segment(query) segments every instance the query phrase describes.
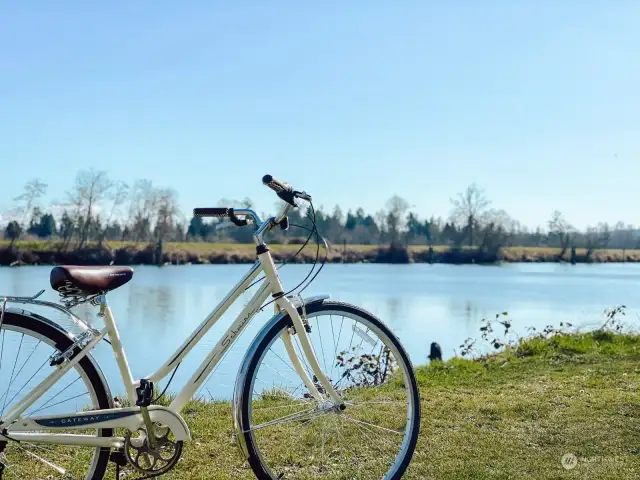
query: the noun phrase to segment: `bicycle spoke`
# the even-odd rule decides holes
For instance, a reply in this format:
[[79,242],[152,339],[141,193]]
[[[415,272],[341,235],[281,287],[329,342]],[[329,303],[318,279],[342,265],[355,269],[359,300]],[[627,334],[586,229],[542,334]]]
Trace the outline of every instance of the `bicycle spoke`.
[[[369,439],[373,436],[381,441],[385,445],[394,447],[396,443],[392,441],[389,437],[381,432],[372,429],[360,423],[351,423],[349,424],[354,425],[365,439]],[[375,448],[379,452],[384,452],[381,446],[374,442],[369,442],[369,446]],[[349,420],[344,417],[342,417],[342,420]]]
[[353,418],[348,415],[344,414],[343,417],[348,420],[359,424],[376,428],[381,430],[399,435],[404,435],[404,432],[398,432],[398,431],[383,427],[378,426],[371,423],[359,420]]
[[337,353],[339,343],[341,335],[345,317],[343,315],[342,319],[337,343],[335,343],[334,356],[332,361],[334,365],[336,363]]
[[268,426],[279,425],[277,424],[292,422],[300,420],[313,419],[318,418],[313,416],[314,413],[318,413],[317,409],[313,408],[307,410],[286,416],[279,419],[273,420],[256,426],[251,428],[250,431],[253,431],[268,427]]
[[325,369],[325,374],[328,374],[326,362],[326,358],[322,340],[321,330],[318,323],[318,319],[316,317],[316,324],[319,337],[320,341],[321,349],[323,357],[323,361]]
[[346,401],[345,403],[352,408],[355,407],[363,406],[368,405],[394,405],[398,404],[402,405],[406,405],[406,402],[402,402],[398,401],[399,402],[383,401],[370,401],[360,402],[358,403],[350,401]]
[[[333,322],[333,317],[330,315],[331,330],[332,334],[332,338],[334,346],[334,350],[335,349],[337,344],[336,343],[334,327]],[[335,354],[334,356],[331,360],[331,367],[329,375],[330,379],[331,377],[332,379],[333,375],[335,360]]]
[[24,338],[24,334],[22,334],[19,349],[18,347],[18,352],[14,361],[14,364],[10,378],[10,380],[6,391],[4,395],[3,393],[4,401],[2,411],[0,412],[0,416],[2,416],[6,407],[6,402],[8,395],[8,393],[10,389],[13,382],[13,377],[15,370],[15,369],[20,352]]
[[293,398],[292,394],[281,388],[271,385],[267,382],[263,380],[257,379],[258,380],[263,383],[269,386],[273,389],[278,390],[284,393],[288,396]]
[[291,366],[291,364],[283,360],[281,356],[276,353],[271,347],[269,350],[270,351],[275,355],[275,356],[281,360],[283,364],[284,364],[295,373],[297,374],[296,370]]
[[321,438],[322,436],[321,445],[321,471],[324,470],[325,464],[325,454],[326,432],[326,423],[327,423],[326,419],[323,420],[326,420],[322,422],[322,429]]
[[265,363],[264,364],[264,365],[281,377],[286,380],[293,383],[292,381],[283,375],[282,374],[272,367]]
[[2,362],[4,350],[5,332],[4,328],[2,331],[2,345],[0,351],[0,373],[2,370]]
[[[254,408],[254,411],[264,411],[280,409],[291,408],[296,407],[296,405],[295,404],[292,404],[288,405],[278,406],[268,407],[264,407]],[[303,405],[298,405],[299,408]],[[303,402],[306,403],[312,403],[310,402]]]
[[5,469],[3,473],[10,473],[11,477],[20,478],[21,478],[21,476],[15,473],[15,471],[14,467],[11,463],[7,462],[6,458],[2,458],[2,461],[5,467]]
[[31,456],[57,472],[62,475],[66,475],[66,471],[64,468],[60,467],[45,459],[31,452],[20,446],[18,448],[23,451],[27,454]]
[[29,383],[37,374],[49,361],[47,358],[40,367],[23,385],[9,401],[8,404],[11,405],[11,403],[17,396]]
[[80,380],[80,376],[79,375],[76,379],[55,395],[48,400],[45,404],[29,414],[28,416],[32,416],[33,415],[37,412],[41,411],[48,407],[50,402],[52,401],[65,391],[79,380]]
[[66,399],[48,406],[50,407],[48,408],[59,405],[68,401],[76,399],[89,394],[86,392],[81,394],[80,394]]
[[[57,451],[52,448],[39,445],[30,442],[26,442],[22,441],[20,445],[29,445],[30,447],[49,452],[53,453],[57,453],[62,455],[68,458],[74,458],[74,456],[69,454],[64,453]],[[80,447],[75,447],[78,448],[82,448]]]

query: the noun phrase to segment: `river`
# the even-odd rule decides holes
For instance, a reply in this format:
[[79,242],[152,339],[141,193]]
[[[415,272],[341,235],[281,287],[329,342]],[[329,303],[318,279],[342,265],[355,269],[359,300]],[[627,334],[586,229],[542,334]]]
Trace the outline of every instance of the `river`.
[[[464,266],[416,264],[408,265],[358,264],[354,265],[328,264],[304,295],[330,293],[332,298],[362,306],[383,319],[399,337],[415,364],[425,363],[430,343],[436,340],[441,346],[445,357],[452,357],[467,337],[479,337],[482,319],[507,311],[517,333],[524,334],[530,326],[538,328],[570,321],[574,328],[589,328],[603,323],[603,309],[623,304],[627,306],[626,322],[638,324],[640,305],[640,265],[628,264],[571,265],[559,264],[511,264],[493,267],[468,265]],[[248,265],[187,265],[162,267],[138,266],[131,282],[108,295],[134,377],[139,378],[152,373],[184,340],[242,275]],[[254,335],[269,317],[271,309],[258,315],[207,381],[200,393],[227,399],[233,390],[233,384],[239,363]],[[0,268],[0,295],[30,295],[46,288],[43,298],[57,301],[57,295],[49,286],[49,267],[21,267],[17,268]],[[242,308],[249,295],[245,295],[212,329],[183,362],[170,389],[176,392],[186,381]],[[95,354],[115,394],[123,391],[117,368],[107,344],[102,342]],[[310,265],[289,265],[281,270],[284,286],[294,287],[306,274]],[[65,318],[54,312],[26,307],[66,325]],[[93,307],[84,306],[76,309],[80,317],[93,313]]]

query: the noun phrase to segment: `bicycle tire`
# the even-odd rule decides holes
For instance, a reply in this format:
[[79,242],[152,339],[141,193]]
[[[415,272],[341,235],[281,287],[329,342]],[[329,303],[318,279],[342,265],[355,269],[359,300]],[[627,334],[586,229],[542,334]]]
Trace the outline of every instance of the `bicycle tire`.
[[[415,451],[420,427],[420,397],[414,371],[410,360],[399,340],[383,322],[371,313],[359,307],[347,303],[325,300],[321,302],[314,302],[306,306],[306,315],[319,314],[323,312],[340,311],[361,317],[380,329],[384,334],[394,345],[407,368],[408,374],[410,380],[409,384],[414,412],[411,425],[411,433],[405,453],[394,472],[384,478],[390,480],[399,480],[405,472]],[[243,428],[239,434],[243,435],[245,444],[247,448],[248,461],[254,473],[259,480],[268,480],[281,478],[269,470],[268,466],[262,461],[259,448],[256,443],[253,432],[250,428],[245,428],[251,424],[251,403],[254,378],[257,369],[265,352],[269,347],[276,336],[281,334],[284,329],[294,326],[290,315],[285,315],[268,331],[254,351],[253,355],[249,359],[245,377],[242,386],[241,419]]]

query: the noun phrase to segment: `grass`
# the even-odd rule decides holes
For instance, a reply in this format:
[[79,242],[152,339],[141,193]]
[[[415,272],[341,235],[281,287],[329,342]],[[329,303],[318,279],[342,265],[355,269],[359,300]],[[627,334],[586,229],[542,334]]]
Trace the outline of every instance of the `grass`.
[[[640,382],[640,336],[596,333],[556,335],[549,339],[530,339],[498,355],[475,361],[456,358],[416,369],[422,400],[421,432],[416,452],[405,479],[489,479],[516,478],[571,479],[597,478],[636,479],[640,466],[640,404],[637,399]],[[191,402],[185,414],[195,440],[185,447],[184,458],[175,469],[162,478],[179,480],[194,479],[254,479],[231,439],[231,406],[227,403],[206,404]],[[572,469],[562,468],[561,457],[569,452],[578,458],[578,465]]]
[[[527,340],[506,352],[483,361],[454,359],[446,363],[417,369],[423,397],[423,416],[421,440],[412,468],[413,478],[636,478],[640,467],[640,405],[638,401],[638,387],[640,380],[640,337],[635,335],[596,334],[557,335],[551,338]],[[574,469],[566,470],[561,466],[561,457],[568,453],[576,455],[579,463]]]
[[[422,415],[420,436],[414,457],[404,478],[411,479],[604,479],[636,479],[640,468],[640,403],[637,398],[640,381],[640,336],[597,331],[588,333],[556,334],[549,338],[529,338],[497,354],[474,360],[454,358],[446,362],[436,362],[416,369],[421,396]],[[191,429],[193,440],[185,444],[182,458],[174,469],[161,478],[168,480],[225,479],[254,479],[252,472],[241,456],[232,438],[232,411],[229,402],[207,402],[191,401],[182,412]],[[576,468],[564,469],[560,459],[567,454],[576,455]],[[273,438],[268,446],[276,450],[290,447],[280,439]],[[334,471],[332,476],[325,475],[321,478],[360,478],[345,472]],[[368,456],[358,462],[376,461],[375,453],[366,450]],[[107,478],[114,478],[114,471],[110,470]],[[278,402],[276,397],[264,401]],[[124,478],[139,478],[131,474]]]
[[[640,404],[637,399],[640,382],[640,336],[597,332],[581,334],[557,334],[549,338],[528,339],[498,354],[475,360],[454,358],[446,362],[436,362],[416,369],[421,395],[422,414],[421,431],[415,455],[404,478],[411,479],[595,479],[636,479],[640,468]],[[193,441],[185,445],[182,459],[174,470],[161,477],[168,480],[221,479],[255,479],[232,439],[231,406],[228,402],[206,403],[191,401],[182,413],[191,429]],[[578,463],[573,469],[564,469],[560,460],[566,453],[575,455]],[[338,472],[335,476],[321,478],[355,478]],[[272,448],[278,448],[277,441],[273,439]]]

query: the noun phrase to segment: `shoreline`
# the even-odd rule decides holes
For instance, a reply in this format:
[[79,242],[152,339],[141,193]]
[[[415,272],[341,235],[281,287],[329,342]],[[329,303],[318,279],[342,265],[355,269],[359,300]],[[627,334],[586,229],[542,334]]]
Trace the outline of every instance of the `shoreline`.
[[[197,264],[242,264],[255,262],[255,247],[251,244],[229,244],[184,242],[166,243],[161,254],[156,251],[155,246],[145,243],[110,242],[102,246],[92,245],[82,249],[64,249],[56,243],[23,241],[13,246],[0,246],[0,266],[55,265],[65,264],[86,265],[174,265]],[[585,249],[576,249],[572,262],[570,251],[559,259],[560,249],[548,247],[505,247],[497,252],[489,252],[474,248],[457,249],[445,246],[409,246],[405,248],[393,248],[375,245],[357,245],[345,246],[339,245],[332,248],[328,254],[327,263],[369,263],[392,264],[423,263],[465,264],[537,263],[640,263],[640,250],[617,250],[609,249],[595,250],[588,256]],[[269,247],[277,263],[288,259],[290,263],[312,263],[316,256],[316,246],[306,246],[294,260],[289,259],[301,246],[297,244],[273,244]],[[325,252],[322,248],[319,261],[324,260]],[[156,261],[157,255],[161,255],[161,262]]]

